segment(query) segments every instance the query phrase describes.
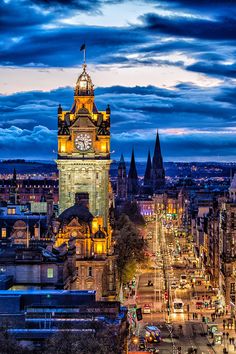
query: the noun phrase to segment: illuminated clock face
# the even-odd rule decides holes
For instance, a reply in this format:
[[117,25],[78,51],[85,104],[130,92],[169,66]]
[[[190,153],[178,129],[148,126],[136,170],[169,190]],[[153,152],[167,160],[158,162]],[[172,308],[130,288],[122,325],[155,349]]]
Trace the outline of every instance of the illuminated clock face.
[[79,86],[80,84],[80,88],[85,89],[87,88],[87,81],[85,81],[81,80]]
[[80,151],[86,151],[90,149],[92,145],[92,139],[90,134],[86,133],[80,133],[76,136],[75,141],[75,147]]

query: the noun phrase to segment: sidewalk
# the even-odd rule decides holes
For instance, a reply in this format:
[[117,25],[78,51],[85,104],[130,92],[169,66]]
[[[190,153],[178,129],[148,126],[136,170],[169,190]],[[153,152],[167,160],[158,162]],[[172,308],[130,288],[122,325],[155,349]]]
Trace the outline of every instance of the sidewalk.
[[[230,326],[227,326],[228,321],[230,318],[230,316],[225,316],[222,318],[216,318],[214,322],[210,322],[217,324],[218,328],[218,332],[222,332],[220,333],[224,334],[223,337],[222,344],[217,344],[213,345],[213,346],[215,353],[220,354],[224,353],[224,348],[226,349],[229,354],[232,353],[236,353],[236,344],[235,347],[232,343],[232,339],[230,343],[230,338],[233,338],[235,345],[236,343],[236,328],[230,328]],[[213,339],[211,335],[207,335],[207,337],[210,343],[212,343]],[[207,324],[203,324],[205,332],[207,332]],[[224,328],[223,324],[223,320],[225,320],[226,325]]]

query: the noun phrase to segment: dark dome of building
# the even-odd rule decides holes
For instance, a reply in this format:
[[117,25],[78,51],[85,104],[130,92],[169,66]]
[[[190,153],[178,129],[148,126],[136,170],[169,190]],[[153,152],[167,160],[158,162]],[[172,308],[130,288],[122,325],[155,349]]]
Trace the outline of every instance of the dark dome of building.
[[75,217],[77,217],[80,221],[88,223],[92,222],[93,218],[93,216],[89,211],[89,209],[85,206],[81,204],[75,204],[74,206],[70,207],[62,212],[59,217],[58,219],[63,222],[64,221],[69,222]]
[[106,235],[101,229],[99,225],[99,230],[94,234],[94,238],[106,238]]

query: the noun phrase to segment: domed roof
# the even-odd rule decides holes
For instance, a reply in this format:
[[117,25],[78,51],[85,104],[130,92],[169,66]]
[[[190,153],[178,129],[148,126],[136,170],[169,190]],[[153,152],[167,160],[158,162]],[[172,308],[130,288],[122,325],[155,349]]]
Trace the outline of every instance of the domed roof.
[[94,234],[94,238],[106,238],[106,236],[105,232],[102,231],[100,226],[99,225],[99,230]]
[[83,71],[79,77],[78,78],[76,85],[74,94],[76,95],[74,96],[92,96],[94,95],[93,84],[91,79],[86,70],[86,64],[83,64]]
[[77,202],[74,206],[70,207],[62,212],[58,218],[60,221],[65,222],[69,222],[75,217],[76,217],[81,221],[87,223],[88,223],[92,222],[93,218],[93,216],[89,211],[89,209],[85,206],[81,204],[77,204]]

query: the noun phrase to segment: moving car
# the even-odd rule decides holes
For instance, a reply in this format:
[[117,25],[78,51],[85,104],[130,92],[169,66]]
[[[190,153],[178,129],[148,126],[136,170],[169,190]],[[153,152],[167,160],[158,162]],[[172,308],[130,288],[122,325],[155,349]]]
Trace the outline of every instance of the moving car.
[[149,304],[145,304],[143,308],[143,314],[150,314],[151,312],[151,308]]
[[145,325],[145,337],[147,341],[147,342],[151,343],[155,342],[159,343],[161,340],[161,333],[160,329],[156,326],[151,325],[147,325],[146,327]]

